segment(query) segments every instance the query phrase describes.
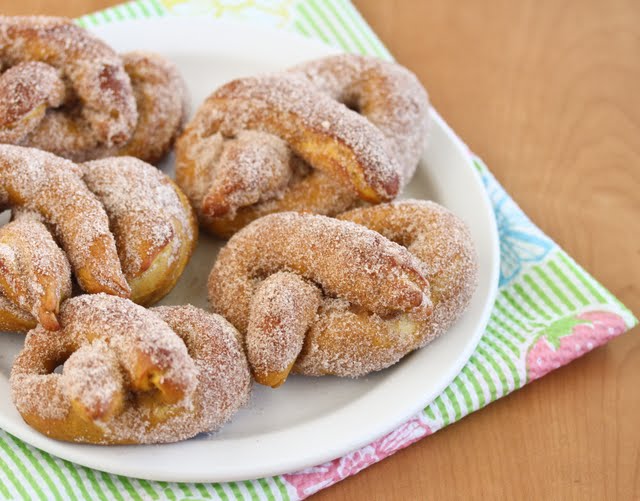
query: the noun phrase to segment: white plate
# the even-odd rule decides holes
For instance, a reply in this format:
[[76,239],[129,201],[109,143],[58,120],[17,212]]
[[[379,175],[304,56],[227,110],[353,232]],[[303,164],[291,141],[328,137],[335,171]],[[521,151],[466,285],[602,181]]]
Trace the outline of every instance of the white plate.
[[[473,352],[486,326],[496,293],[499,264],[499,245],[494,215],[480,178],[465,147],[434,110],[430,145],[406,196],[434,199],[461,216],[470,226],[479,257],[480,269],[479,286],[465,315],[446,335],[387,370],[361,379],[291,377],[278,391],[256,385],[249,406],[240,412],[219,433],[172,445],[103,447],[71,444],[50,440],[25,425],[11,402],[8,380],[12,360],[21,348],[23,336],[9,333],[0,335],[0,427],[36,447],[76,463],[108,472],[153,480],[196,482],[250,479],[293,471],[338,457],[370,442],[390,431],[431,402],[456,376]],[[151,20],[119,22],[96,29],[97,34],[118,50],[150,49],[163,54],[178,64],[189,86],[194,109],[215,88],[232,78],[285,68],[293,64],[334,53],[335,49],[293,34],[245,25],[217,22],[211,19],[164,18]],[[203,237],[195,256],[177,287],[163,303],[176,304],[189,302],[206,308],[205,282],[220,244],[211,239]]]

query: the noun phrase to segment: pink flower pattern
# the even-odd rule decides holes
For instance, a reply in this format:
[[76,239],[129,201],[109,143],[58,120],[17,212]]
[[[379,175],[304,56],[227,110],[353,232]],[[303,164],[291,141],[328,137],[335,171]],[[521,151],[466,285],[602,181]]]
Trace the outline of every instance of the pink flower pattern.
[[391,455],[401,449],[432,433],[432,429],[424,420],[424,414],[422,413],[408,421],[390,433],[370,444],[345,456],[315,467],[308,468],[292,474],[286,474],[281,477],[294,489],[298,499],[303,499],[322,489],[330,486],[349,476],[354,475],[369,466]]

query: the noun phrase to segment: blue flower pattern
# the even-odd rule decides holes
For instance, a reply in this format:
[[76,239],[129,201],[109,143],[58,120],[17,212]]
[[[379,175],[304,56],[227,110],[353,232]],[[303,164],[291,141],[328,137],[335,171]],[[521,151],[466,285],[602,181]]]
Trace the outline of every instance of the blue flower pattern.
[[501,287],[511,282],[522,270],[525,264],[535,263],[543,260],[555,244],[537,228],[512,199],[477,157],[473,160],[478,168],[494,209],[499,233],[501,258],[500,279],[499,283]]

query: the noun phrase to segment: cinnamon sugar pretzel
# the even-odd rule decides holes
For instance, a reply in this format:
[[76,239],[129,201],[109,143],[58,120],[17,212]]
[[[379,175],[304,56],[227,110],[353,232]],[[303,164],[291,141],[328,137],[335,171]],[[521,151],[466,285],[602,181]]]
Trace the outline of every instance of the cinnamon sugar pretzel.
[[466,308],[476,284],[477,267],[474,247],[467,228],[455,215],[431,201],[403,201],[354,210],[333,219],[325,216],[288,212],[266,216],[252,223],[232,237],[221,251],[209,277],[209,298],[214,311],[227,317],[244,337],[250,365],[257,382],[275,387],[283,383],[290,371],[308,375],[335,375],[356,377],[388,367],[410,352],[426,344],[447,330]]
[[[223,318],[189,306],[163,307],[148,311],[127,300],[102,294],[73,298],[64,303],[60,313],[61,330],[53,336],[40,326],[28,333],[24,348],[15,361],[10,379],[13,399],[18,410],[29,425],[49,437],[67,441],[101,444],[140,444],[174,442],[217,429],[247,401],[250,389],[250,373],[236,330]],[[53,370],[63,364],[62,374]]]
[[0,142],[39,148],[76,161],[81,161],[118,155],[132,155],[149,162],[157,162],[167,153],[185,118],[185,86],[174,65],[155,54],[134,52],[119,56],[107,45],[68,19],[47,17],[20,17],[0,16]]
[[176,180],[192,201],[203,227],[217,235],[227,237],[257,218],[270,213],[291,210],[334,215],[353,207],[362,201],[377,203],[393,199],[412,176],[424,148],[428,118],[428,96],[414,75],[400,65],[362,56],[340,55],[306,63],[279,74],[235,80],[219,88],[204,102],[177,142]]

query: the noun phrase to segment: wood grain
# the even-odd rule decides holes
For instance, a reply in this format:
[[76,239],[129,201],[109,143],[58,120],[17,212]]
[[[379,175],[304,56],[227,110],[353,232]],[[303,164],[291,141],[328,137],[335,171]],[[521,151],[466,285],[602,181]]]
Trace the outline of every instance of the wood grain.
[[[474,151],[482,156],[500,181],[535,222],[636,313],[640,313],[640,3],[635,0],[520,0],[479,0],[475,2],[355,0],[357,6],[397,59],[417,73],[429,90],[435,106]],[[595,352],[476,413],[314,497],[319,500],[456,499],[640,499],[640,340],[637,329]],[[7,14],[51,14],[76,16],[117,2],[97,0],[0,0],[0,12]]]

